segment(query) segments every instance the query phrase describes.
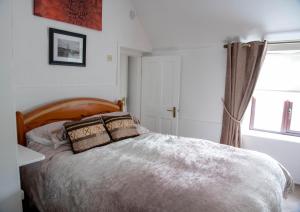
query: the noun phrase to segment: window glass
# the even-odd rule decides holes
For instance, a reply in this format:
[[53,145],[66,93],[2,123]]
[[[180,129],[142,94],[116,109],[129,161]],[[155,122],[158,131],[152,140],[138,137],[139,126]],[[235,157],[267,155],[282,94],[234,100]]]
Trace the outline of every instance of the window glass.
[[254,126],[253,124],[254,129],[258,129],[262,130],[280,132],[281,130],[282,119],[283,109],[285,98],[283,93],[279,92],[271,92],[264,91],[260,92],[256,92],[254,96],[256,100],[255,109]]
[[[251,109],[251,129],[272,132],[295,135],[300,136],[300,49],[299,46],[291,50],[279,50],[279,46],[277,50],[272,49],[268,51],[258,79],[253,96],[255,99],[255,103]],[[290,104],[292,107],[291,113],[288,112]]]
[[299,81],[300,77],[300,53],[290,52],[289,50],[284,52],[270,53],[267,54],[259,76],[256,88],[258,90],[267,90],[296,91],[300,91],[300,85]]

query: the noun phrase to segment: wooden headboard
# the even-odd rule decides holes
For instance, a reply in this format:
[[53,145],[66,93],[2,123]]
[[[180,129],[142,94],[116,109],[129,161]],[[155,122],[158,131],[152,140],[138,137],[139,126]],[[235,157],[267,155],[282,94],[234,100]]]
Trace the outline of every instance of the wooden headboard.
[[16,112],[17,133],[18,139],[18,144],[26,146],[26,133],[31,130],[40,126],[54,122],[64,120],[79,120],[85,117],[101,113],[113,112],[122,111],[122,102],[120,101],[114,103],[106,100],[94,98],[71,98],[73,99],[60,100],[37,108],[29,112],[25,113],[20,112]]

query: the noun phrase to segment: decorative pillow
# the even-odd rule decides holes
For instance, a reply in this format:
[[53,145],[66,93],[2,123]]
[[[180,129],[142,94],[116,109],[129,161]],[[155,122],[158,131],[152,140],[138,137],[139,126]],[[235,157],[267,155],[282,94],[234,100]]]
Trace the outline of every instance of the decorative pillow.
[[74,153],[79,153],[90,149],[95,147],[104,145],[110,143],[110,138],[104,126],[102,119],[97,117],[93,117],[95,118],[85,119],[80,121],[70,122],[65,123],[64,125]]
[[128,112],[110,112],[112,113],[99,114],[102,116],[100,117],[105,116],[121,116],[130,115],[133,120],[135,124],[139,125],[140,123],[139,119],[132,115]]
[[138,136],[139,134],[137,130],[137,126],[134,122],[132,118],[128,113],[127,115],[117,116],[112,116],[102,115],[102,118],[105,124],[105,126],[109,133],[112,139],[112,140],[117,141],[124,139]]
[[63,125],[68,121],[66,120],[64,121],[60,121],[51,123],[34,129],[26,133],[26,137],[27,143],[34,142],[49,146],[53,146],[55,149],[62,145],[67,143],[69,141],[67,141]]

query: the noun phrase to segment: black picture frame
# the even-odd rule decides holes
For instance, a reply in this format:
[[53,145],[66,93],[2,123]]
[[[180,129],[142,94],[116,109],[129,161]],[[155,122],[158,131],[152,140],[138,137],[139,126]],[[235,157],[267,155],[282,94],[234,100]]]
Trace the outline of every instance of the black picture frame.
[[[49,28],[49,64],[54,65],[76,66],[86,67],[86,35],[81,34],[62,30],[53,28]],[[63,43],[63,44],[68,46],[68,49],[59,46],[63,42],[69,42],[77,45],[75,47],[73,44],[73,50],[68,43]],[[55,42],[56,36],[60,36],[60,35],[64,35],[64,39],[57,39],[61,41],[62,42],[56,41],[58,42]],[[78,41],[65,40],[69,37],[74,38]],[[69,53],[70,54],[74,57],[69,57]],[[62,57],[62,54],[66,54],[64,55]],[[68,57],[64,57],[67,55]]]

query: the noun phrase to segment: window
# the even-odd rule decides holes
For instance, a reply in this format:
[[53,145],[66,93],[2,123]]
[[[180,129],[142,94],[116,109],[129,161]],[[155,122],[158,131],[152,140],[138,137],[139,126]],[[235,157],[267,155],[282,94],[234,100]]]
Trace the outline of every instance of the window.
[[265,62],[262,68],[252,99],[251,106],[250,129],[297,136],[300,136],[300,51],[290,50],[286,50],[282,51],[269,51],[266,56]]

